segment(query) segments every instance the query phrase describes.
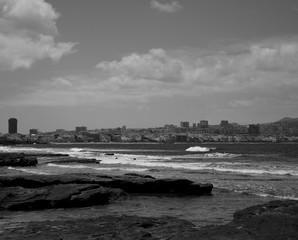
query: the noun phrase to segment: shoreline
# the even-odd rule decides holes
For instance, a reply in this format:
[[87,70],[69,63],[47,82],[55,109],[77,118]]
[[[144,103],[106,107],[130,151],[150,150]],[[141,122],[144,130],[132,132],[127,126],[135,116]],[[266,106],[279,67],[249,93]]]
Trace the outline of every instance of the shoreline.
[[[22,211],[16,211],[5,212],[0,219],[0,238],[11,239],[21,239],[25,238],[36,239],[51,239],[55,238],[68,239],[84,239],[88,237],[96,239],[119,239],[192,239],[223,239],[223,235],[228,239],[283,239],[281,238],[272,238],[278,235],[268,235],[274,232],[275,228],[279,228],[280,232],[285,232],[288,239],[296,239],[298,235],[295,228],[297,219],[297,201],[284,200],[278,201],[278,211],[269,212],[272,208],[276,209],[274,203],[266,203],[256,206],[246,202],[246,206],[251,207],[238,208],[243,214],[234,213],[237,218],[228,223],[214,226],[196,227],[192,221],[180,219],[178,211],[175,217],[169,217],[169,210],[173,207],[169,205],[160,205],[160,202],[171,201],[181,201],[176,207],[182,208],[190,214],[194,212],[192,208],[188,209],[190,198],[183,193],[179,198],[172,194],[162,195],[153,193],[152,197],[140,198],[139,203],[135,197],[129,198],[134,193],[129,193],[125,203],[120,199],[112,203],[108,203],[102,208],[98,205],[74,207],[69,211],[57,202],[49,205],[55,205],[59,208],[44,210],[25,210],[29,214],[37,214],[35,218],[40,218],[39,214],[43,214],[49,211],[55,216],[58,210],[62,213],[67,211],[71,216],[78,212],[78,218],[74,219],[63,214],[59,217],[51,220],[45,218],[39,222],[29,220],[25,223],[21,222]],[[48,191],[50,186],[52,192],[63,193],[72,189],[76,200],[78,196],[91,196],[91,202],[93,194],[107,194],[107,190],[98,190],[101,181],[106,187],[119,186],[123,190],[131,189],[131,183],[135,184],[138,177],[148,188],[149,185],[164,189],[161,180],[155,186],[151,177],[137,174],[129,174],[124,177],[115,176],[108,173],[104,175],[104,179],[98,180],[91,174],[79,173],[61,177],[57,176],[42,176],[21,174],[9,176],[0,176],[4,181],[0,181],[1,195],[6,187],[12,188],[12,192],[7,192],[9,196],[18,194],[19,188],[31,198],[32,188],[41,188],[37,191]],[[221,204],[222,208],[226,204],[236,204],[238,193],[226,193],[218,188],[215,196],[199,196],[193,199],[193,206],[205,211],[202,215],[196,213],[197,218],[201,219],[204,214],[209,217],[208,209],[217,212],[221,210],[217,208],[220,200],[224,197],[229,197]],[[142,216],[142,211],[164,212],[167,217],[157,216]],[[102,211],[103,208],[110,208],[111,212],[102,216],[95,216],[94,211]],[[131,206],[131,211],[128,217],[126,211],[119,211],[120,205],[125,210],[126,206]],[[50,201],[56,201],[56,197],[61,198],[60,194],[50,197]],[[263,230],[259,233],[260,222],[264,222]],[[79,214],[80,209],[85,212],[86,219]],[[241,201],[250,196],[243,194],[238,195],[243,197]],[[174,234],[169,227],[180,230]],[[15,182],[14,185],[7,186],[7,182]],[[131,232],[125,223],[130,222]],[[8,224],[10,213],[13,221]],[[92,233],[83,229],[94,229]],[[113,192],[112,197],[118,194],[121,192]],[[292,203],[287,207],[282,207],[287,203]],[[134,208],[139,208],[138,213]],[[245,215],[250,218],[240,217]],[[282,226],[284,222],[288,224]],[[252,236],[261,236],[252,238]],[[68,185],[64,187],[60,185]],[[253,209],[252,213],[249,209]]]
[[55,142],[47,143],[35,144],[25,143],[6,145],[0,144],[0,147],[13,147],[17,146],[18,147],[23,146],[28,147],[30,146],[38,148],[40,146],[57,146],[62,145],[60,146],[67,145],[163,145],[171,145],[169,146],[176,145],[187,145],[191,146],[210,145],[214,144],[215,145],[233,145],[237,144],[244,145],[260,145],[264,144],[275,145],[297,145],[298,143],[298,142],[223,142],[217,141],[219,142],[180,142],[170,143],[148,142]]
[[[171,216],[144,216],[136,214],[119,211],[117,207],[123,203],[124,199],[120,199],[101,206],[97,204],[93,206],[66,208],[60,207],[56,209],[42,210],[29,209],[22,211],[28,217],[24,219],[21,211],[10,210],[0,211],[3,213],[0,219],[0,238],[7,239],[41,239],[45,240],[56,239],[153,239],[172,239],[181,240],[200,239],[204,240],[211,239],[217,240],[228,239],[265,240],[278,239],[296,239],[298,235],[298,201],[286,200],[278,200],[250,206],[235,212],[232,220],[224,224],[216,225],[207,225],[200,227],[194,225],[191,221]],[[78,185],[82,179],[85,186],[90,180],[93,184],[99,181],[92,176],[84,174],[76,174],[68,176],[41,176],[11,176],[9,181],[7,177],[0,177],[0,188],[4,189],[9,182],[13,181],[15,185],[22,185],[26,187],[27,183],[31,186],[39,187],[40,184],[48,186],[51,181],[56,186],[61,186],[61,183],[66,184],[68,189],[75,178]],[[151,204],[153,208],[160,200],[165,201],[166,197],[169,199],[174,199],[178,196],[171,194],[163,195],[155,194],[146,196],[147,201],[140,200],[146,205]],[[131,194],[132,198],[124,196],[127,204],[135,199],[138,195]],[[133,182],[141,175],[134,174],[129,177]],[[186,195],[182,194],[179,198],[183,203],[187,200]],[[105,213],[102,209],[110,207],[110,212]],[[105,175],[105,179],[110,179],[116,176]],[[198,196],[197,200],[199,203],[202,196]],[[119,182],[121,176],[115,178]],[[148,175],[146,179],[151,179]],[[96,216],[96,212],[101,214]],[[1,191],[0,196],[4,193]],[[127,181],[127,177],[123,180]],[[89,176],[91,179],[87,180]]]

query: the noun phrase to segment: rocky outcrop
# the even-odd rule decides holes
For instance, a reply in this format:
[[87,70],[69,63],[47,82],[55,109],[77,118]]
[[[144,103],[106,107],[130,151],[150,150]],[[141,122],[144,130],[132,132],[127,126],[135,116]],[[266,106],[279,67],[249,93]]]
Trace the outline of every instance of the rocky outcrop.
[[79,164],[86,163],[94,163],[99,164],[101,160],[93,159],[79,158],[75,157],[71,157],[67,154],[42,153],[0,153],[0,166],[23,166],[21,167],[30,166],[36,166],[38,163],[38,158],[48,158],[48,160],[42,162],[53,163],[81,163]]
[[152,218],[133,216],[112,216],[110,215],[91,219],[83,219],[72,221],[56,221],[36,222],[32,222],[24,224],[20,223],[16,229],[9,227],[2,232],[3,239],[10,240],[18,240],[31,239],[35,240],[70,239],[84,239],[113,240],[117,239],[121,240],[160,239],[173,239],[177,236],[183,236],[183,233],[195,232],[194,225],[189,222],[175,218],[170,217]]
[[30,210],[34,209],[57,208],[65,208],[82,207],[96,205],[106,204],[113,200],[125,195],[124,191],[115,188],[113,189],[102,187],[96,184],[60,184],[37,188],[32,188],[14,187],[0,188],[0,208],[12,210]]
[[10,176],[0,176],[0,184],[6,187],[20,186],[26,188],[35,188],[59,184],[97,184],[104,187],[113,188],[119,188],[128,193],[150,194],[172,194],[195,195],[211,194],[213,186],[212,184],[204,184],[196,183],[186,179],[156,179],[150,176],[146,176],[135,174],[129,174],[117,176],[94,175],[90,174],[68,174],[64,175],[32,175]]
[[0,166],[34,166],[38,164],[36,157],[27,156],[23,153],[0,153]]
[[4,227],[0,235],[4,239],[34,239],[41,239],[45,240],[54,239],[120,239],[124,240],[139,239],[158,239],[181,240],[192,240],[196,239],[205,240],[283,240],[291,240],[298,239],[298,201],[276,201],[261,205],[255,206],[236,212],[233,221],[225,225],[219,226],[211,226],[199,229],[190,222],[171,217],[166,217],[154,218],[134,216],[111,216],[111,215],[94,218],[63,221],[53,221],[22,223],[12,226]]
[[264,204],[250,207],[243,210],[237,211],[234,215],[233,221],[225,225],[221,226],[206,227],[198,232],[190,235],[188,239],[206,239],[221,240],[223,239],[236,240],[240,239],[245,240],[285,240],[283,239],[291,240],[298,239],[298,201],[287,200],[285,201],[274,201]]
[[17,210],[24,209],[39,209],[46,208],[69,207],[87,206],[108,203],[114,195],[117,197],[124,194],[124,192],[142,194],[172,194],[197,195],[210,194],[212,190],[212,184],[200,184],[184,179],[156,179],[150,176],[145,176],[134,174],[129,174],[118,176],[104,176],[85,174],[70,174],[68,175],[50,175],[52,176],[36,175],[8,176],[0,176],[0,208],[5,209]]
[[67,164],[71,163],[90,164],[92,163],[99,164],[101,161],[94,158],[86,158],[70,157],[69,155],[65,154],[39,154],[31,155],[31,154],[27,156],[35,156],[38,158],[42,158],[46,157],[48,159],[43,159],[43,163],[56,163],[54,164],[61,163],[67,163]]

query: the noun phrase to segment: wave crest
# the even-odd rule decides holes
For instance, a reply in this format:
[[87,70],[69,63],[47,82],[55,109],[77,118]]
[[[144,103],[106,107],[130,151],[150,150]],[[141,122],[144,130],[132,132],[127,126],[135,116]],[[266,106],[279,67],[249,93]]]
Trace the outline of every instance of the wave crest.
[[212,150],[214,150],[217,148],[210,148],[206,147],[194,146],[195,147],[190,147],[185,150],[185,151],[192,152],[208,152]]

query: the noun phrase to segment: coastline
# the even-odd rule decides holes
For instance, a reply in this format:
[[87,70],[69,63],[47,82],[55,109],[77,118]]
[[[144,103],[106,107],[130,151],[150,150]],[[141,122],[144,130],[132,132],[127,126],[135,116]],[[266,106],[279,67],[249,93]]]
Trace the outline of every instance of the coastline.
[[[129,193],[125,200],[121,198],[104,205],[98,205],[74,207],[70,209],[58,204],[60,208],[39,210],[20,210],[16,211],[4,210],[0,219],[0,238],[11,239],[23,239],[24,236],[33,239],[45,239],[62,238],[85,239],[87,235],[96,239],[115,239],[116,235],[120,239],[163,239],[167,237],[167,239],[222,239],[223,234],[228,239],[272,239],[272,235],[266,238],[250,238],[246,234],[250,232],[256,234],[257,225],[250,226],[246,221],[240,225],[232,219],[232,214],[241,209],[246,209],[257,204],[263,204],[258,209],[263,209],[266,197],[258,202],[255,196],[244,193],[238,193],[216,188],[212,190],[212,195],[190,197],[185,194],[153,193]],[[96,188],[93,184],[101,185],[99,181],[94,179],[92,174],[80,173],[74,174],[66,180],[58,176],[42,176],[31,174],[21,174],[16,171],[9,175],[10,181],[22,184],[30,182],[29,186],[9,186],[13,187],[25,187],[30,189],[21,190],[33,193],[32,187],[37,183],[46,186],[55,185],[53,188],[55,193],[58,185],[61,192],[61,184],[77,184],[72,186],[79,190],[87,188],[92,191]],[[226,220],[218,225],[215,221],[208,221],[213,211],[215,220],[219,216],[214,213],[224,210],[225,206],[237,204],[238,200],[241,204],[229,213],[229,221]],[[123,177],[116,174],[111,174],[103,171],[106,183],[118,177],[118,186],[126,191],[127,179],[123,182]],[[297,232],[291,228],[294,224],[282,225],[281,232],[286,231],[292,234],[288,237],[297,238]],[[288,215],[282,213],[274,221],[281,222],[296,219],[296,214],[288,219]],[[267,215],[275,216],[281,212],[265,213],[266,223],[275,225]],[[58,163],[60,162],[54,154],[52,159],[48,159],[48,155],[39,166],[52,161]],[[140,174],[130,174],[131,181],[135,183]],[[74,163],[70,162],[70,157],[63,156],[63,161],[69,159],[69,164],[80,164],[80,160]],[[3,181],[0,184],[2,194],[7,186]],[[263,234],[271,233],[272,229],[265,226]],[[182,179],[173,172],[170,177],[171,181],[175,178]],[[180,230],[174,234],[170,231],[169,226]],[[100,149],[102,154],[111,150],[105,147]],[[150,172],[141,174],[150,180]],[[125,222],[129,222],[133,230],[129,231]],[[83,229],[94,229],[91,235]],[[155,146],[154,149],[158,149],[155,144],[145,144],[145,146]],[[229,148],[232,153],[238,145]],[[281,206],[289,200],[279,201]],[[53,184],[49,184],[46,179],[52,179]],[[178,209],[184,209],[183,217]],[[158,188],[164,185],[159,180]],[[184,217],[192,214],[190,220]],[[27,215],[27,221],[20,220]],[[256,220],[260,220],[264,216],[260,215]],[[106,156],[114,159],[119,156]],[[235,180],[245,177],[239,175]],[[248,228],[244,228],[243,224],[248,224]],[[277,177],[272,179],[276,184]],[[185,150],[184,145],[178,147]],[[294,200],[293,212],[296,207]],[[116,146],[108,143],[104,145]],[[34,169],[37,167],[30,167],[27,169]],[[3,173],[1,177],[7,178]],[[41,159],[35,154],[36,159]],[[94,180],[88,180],[89,176]],[[115,226],[111,231],[111,225]],[[273,147],[278,145],[269,144]],[[136,150],[130,149],[131,153]],[[122,180],[124,187],[120,184]],[[84,196],[89,195],[82,192]],[[106,229],[100,228],[104,225]],[[15,195],[16,190],[12,189]],[[197,224],[193,219],[198,220]],[[246,201],[251,198],[251,202]],[[161,173],[156,175],[164,175]],[[95,176],[99,176],[98,172]],[[105,236],[105,238],[98,237]]]
[[[142,193],[137,195],[131,193],[123,198],[113,200],[100,206],[98,202],[92,206],[73,206],[68,209],[59,204],[57,209],[48,209],[29,210],[27,203],[23,212],[18,209],[1,211],[2,215],[0,219],[0,238],[7,239],[78,239],[178,239],[184,240],[189,239],[245,239],[249,240],[290,239],[296,239],[298,235],[298,201],[283,200],[269,202],[248,207],[234,213],[233,219],[225,224],[215,225],[196,226],[190,221],[171,216],[143,216],[136,214],[119,211],[118,206],[124,203],[129,204],[138,196],[147,196]],[[36,176],[32,175],[4,177],[0,177],[2,197],[5,187],[21,186],[25,187],[34,186],[38,189],[42,186],[58,186],[61,190],[61,182],[69,189],[75,181],[77,187],[81,184],[85,185],[89,182],[93,184],[101,181],[97,176],[82,174],[65,176]],[[151,182],[151,177],[133,174],[125,176],[102,176],[109,182],[103,181],[114,187],[127,185],[128,180],[135,184],[137,179]],[[162,200],[178,198],[176,194],[169,194],[151,193],[146,197],[147,203],[153,206]],[[187,202],[187,195],[180,194],[179,199]],[[113,185],[110,179],[115,179],[118,185]],[[199,201],[202,196],[198,196],[195,201]],[[109,213],[105,209],[110,207]],[[29,190],[31,195],[33,189]],[[59,193],[58,198],[62,198]]]

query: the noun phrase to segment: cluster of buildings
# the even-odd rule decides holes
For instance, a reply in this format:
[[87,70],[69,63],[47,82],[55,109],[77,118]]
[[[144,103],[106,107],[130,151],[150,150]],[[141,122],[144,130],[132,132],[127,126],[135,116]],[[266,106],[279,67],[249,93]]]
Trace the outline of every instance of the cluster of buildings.
[[[22,139],[29,143],[69,142],[187,142],[192,141],[196,142],[213,141],[255,141],[265,137],[271,139],[272,133],[266,124],[258,124],[240,125],[236,123],[231,123],[227,120],[223,120],[217,125],[210,125],[208,120],[202,120],[198,123],[189,124],[191,122],[184,121],[180,122],[180,126],[178,126],[171,124],[164,125],[164,127],[141,129],[127,129],[126,126],[110,129],[102,129],[88,130],[86,126],[77,126],[74,130],[68,131],[64,129],[56,129],[55,131],[43,133],[36,129],[30,129],[28,135],[22,135]],[[10,136],[17,135],[18,121],[15,117],[8,120],[8,132]],[[279,134],[288,133],[285,135],[290,136],[289,132],[293,134],[293,130],[298,135],[298,131],[291,129],[280,129],[284,132],[278,132],[275,127],[274,132],[275,136]]]
[[[209,124],[208,120],[202,120],[198,123],[193,123],[191,126],[189,122],[181,122],[180,125],[180,129],[183,129],[190,132],[194,134],[211,134],[216,135],[220,134],[227,135],[244,134],[248,134],[259,135],[260,133],[260,124],[240,125],[236,123],[229,123],[228,120],[223,120],[217,125],[209,125]],[[172,125],[165,125],[166,129]]]

